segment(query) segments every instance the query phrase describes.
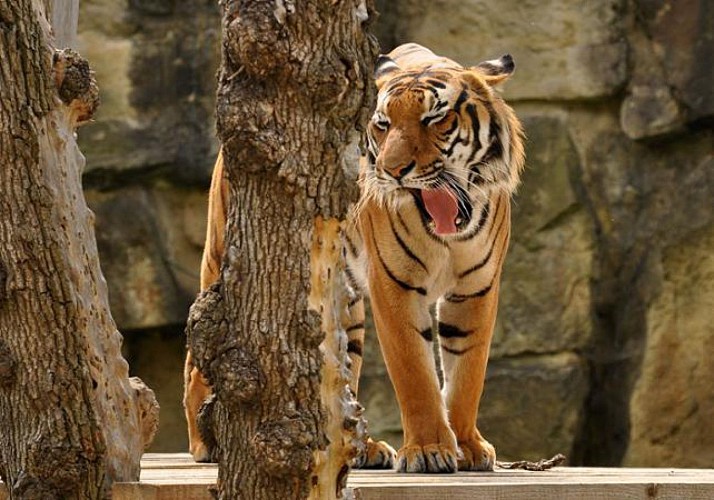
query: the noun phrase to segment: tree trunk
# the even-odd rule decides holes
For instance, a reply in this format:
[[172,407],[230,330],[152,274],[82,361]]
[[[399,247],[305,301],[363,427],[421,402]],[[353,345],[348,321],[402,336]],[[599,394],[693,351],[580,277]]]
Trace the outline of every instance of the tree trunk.
[[[90,119],[98,103],[97,89],[86,61],[70,50],[52,52],[49,29],[52,10],[65,9],[75,1],[14,0],[0,3],[0,270],[0,474],[13,498],[102,498],[108,495],[112,481],[138,480],[140,456],[156,430],[158,408],[152,392],[137,379],[129,379],[127,362],[120,356],[121,338],[109,313],[106,286],[100,270],[91,213],[86,206],[81,187],[81,171],[85,162],[73,138],[76,126]],[[63,17],[76,25],[76,20]]]
[[192,308],[188,326],[189,342],[196,364],[214,387],[216,396],[204,413],[217,442],[219,470],[218,495],[221,499],[332,498],[341,496],[350,461],[362,440],[361,410],[349,391],[345,332],[339,326],[340,312],[346,310],[346,294],[342,283],[341,226],[350,202],[355,200],[360,137],[374,97],[371,75],[377,44],[365,30],[374,13],[371,0],[253,1],[226,0],[223,4],[223,60],[219,77],[218,122],[231,198],[222,271],[218,282],[199,298]]

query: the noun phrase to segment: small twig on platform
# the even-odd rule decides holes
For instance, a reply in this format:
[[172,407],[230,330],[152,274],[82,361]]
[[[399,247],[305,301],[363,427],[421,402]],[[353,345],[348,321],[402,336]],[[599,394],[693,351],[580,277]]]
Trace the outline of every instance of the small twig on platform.
[[524,461],[504,462],[496,461],[496,467],[504,469],[521,469],[531,471],[544,471],[561,464],[567,459],[563,454],[557,454],[549,459],[542,459],[537,462]]

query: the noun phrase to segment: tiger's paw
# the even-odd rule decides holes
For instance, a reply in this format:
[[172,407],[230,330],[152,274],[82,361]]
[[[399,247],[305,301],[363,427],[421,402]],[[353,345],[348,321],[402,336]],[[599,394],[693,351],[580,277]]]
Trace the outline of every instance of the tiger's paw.
[[211,453],[206,445],[202,442],[201,442],[190,447],[190,452],[195,462],[200,463],[210,463],[213,461],[211,457]]
[[457,455],[456,450],[451,447],[439,443],[421,446],[419,445],[412,445],[401,448],[397,454],[397,471],[411,473],[454,473],[457,469]]
[[394,463],[396,452],[387,442],[383,441],[375,442],[372,438],[368,438],[365,448],[365,452],[356,457],[354,461],[353,467],[361,469],[393,469]]
[[479,436],[458,443],[460,454],[458,465],[459,471],[493,471],[496,460],[496,455],[495,448],[486,440]]

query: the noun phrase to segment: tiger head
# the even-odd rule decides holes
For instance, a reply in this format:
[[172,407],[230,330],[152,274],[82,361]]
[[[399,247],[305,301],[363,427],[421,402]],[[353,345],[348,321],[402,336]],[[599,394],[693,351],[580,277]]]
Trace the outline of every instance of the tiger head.
[[448,59],[436,56],[429,50],[415,44],[407,44],[378,60],[375,74],[378,92],[376,109],[367,129],[368,144],[367,167],[362,176],[362,192],[386,206],[398,207],[401,202],[412,197],[432,232],[440,236],[465,234],[478,223],[477,210],[484,204],[492,189],[502,189],[512,192],[517,186],[524,161],[522,128],[513,111],[494,90],[494,86],[503,82],[513,73],[514,63],[509,55],[467,69]]

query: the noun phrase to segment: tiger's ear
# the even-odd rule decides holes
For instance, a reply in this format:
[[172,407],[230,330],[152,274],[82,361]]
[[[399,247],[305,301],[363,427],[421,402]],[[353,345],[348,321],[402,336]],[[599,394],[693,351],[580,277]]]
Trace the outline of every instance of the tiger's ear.
[[511,76],[515,69],[515,64],[511,55],[509,54],[505,54],[499,58],[482,62],[471,69],[477,69],[483,77],[486,82],[491,86],[495,86],[503,82]]
[[392,73],[400,69],[394,60],[384,55],[380,55],[376,60],[374,72],[374,77],[378,91],[388,79],[388,76]]

